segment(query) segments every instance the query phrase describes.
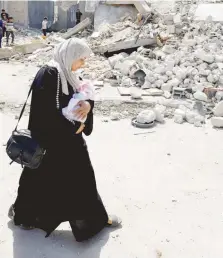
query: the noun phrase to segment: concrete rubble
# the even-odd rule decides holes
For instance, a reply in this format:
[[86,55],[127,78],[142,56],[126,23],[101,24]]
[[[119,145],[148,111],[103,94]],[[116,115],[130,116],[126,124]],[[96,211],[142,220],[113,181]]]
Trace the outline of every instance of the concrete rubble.
[[[195,21],[193,17],[196,11],[195,4],[187,3],[184,8],[179,8],[179,1],[177,1],[173,9],[167,13],[160,14],[151,4],[152,17],[143,27],[131,16],[121,18],[119,22],[113,24],[103,23],[94,31],[89,27],[90,19],[88,18],[65,33],[50,33],[45,41],[41,39],[40,35],[27,35],[30,41],[8,49],[0,49],[0,59],[20,60],[25,63],[32,63],[40,67],[51,59],[54,47],[63,40],[74,36],[86,39],[95,54],[89,59],[81,73],[83,77],[100,83],[97,87],[98,95],[107,84],[112,88],[117,88],[117,95],[137,101],[146,101],[154,103],[168,109],[160,113],[153,105],[150,110],[158,117],[158,121],[164,121],[164,117],[171,117],[177,123],[187,122],[196,126],[201,126],[206,122],[205,117],[214,115],[212,122],[213,126],[218,127],[223,116],[221,100],[223,99],[223,59],[222,49],[223,45],[223,25],[209,18],[202,21]],[[195,103],[200,103],[204,112],[200,115]],[[117,118],[117,114],[113,112],[113,121]],[[151,113],[145,113],[147,117],[152,117]],[[22,36],[26,31],[20,31]]]

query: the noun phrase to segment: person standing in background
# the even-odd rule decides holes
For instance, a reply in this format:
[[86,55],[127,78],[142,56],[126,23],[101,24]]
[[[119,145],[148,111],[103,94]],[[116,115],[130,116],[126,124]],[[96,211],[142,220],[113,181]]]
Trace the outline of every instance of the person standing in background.
[[48,22],[48,18],[46,17],[45,16],[42,22],[42,31],[45,39],[46,35]]
[[9,17],[8,22],[6,24],[6,45],[9,46],[9,40],[10,34],[12,39],[11,41],[11,45],[15,44],[14,43],[14,37],[15,39],[14,30],[15,32],[14,28],[13,17]]
[[2,9],[1,16],[2,20],[4,15],[5,16],[7,20],[9,17],[8,13],[5,12],[5,9]]
[[3,29],[3,22],[0,18],[0,48],[2,48],[2,43]]
[[81,20],[82,13],[81,13],[79,8],[78,7],[76,14],[76,24],[79,24]]
[[1,37],[5,37],[6,31],[6,24],[8,20],[7,16],[5,15],[7,14],[3,14],[2,16],[3,28],[2,26],[3,30],[3,36]]

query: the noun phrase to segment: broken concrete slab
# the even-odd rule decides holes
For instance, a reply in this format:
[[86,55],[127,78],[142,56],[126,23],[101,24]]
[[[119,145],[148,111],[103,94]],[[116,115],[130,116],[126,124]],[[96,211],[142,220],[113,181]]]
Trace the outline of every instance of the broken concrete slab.
[[1,47],[0,52],[0,60],[5,59],[9,59],[10,58],[15,54],[12,49],[8,49],[4,48],[3,50]]
[[159,89],[155,88],[150,88],[152,89],[148,89],[144,91],[150,95],[148,96],[162,96],[163,95],[163,91]]
[[75,27],[71,29],[66,33],[63,36],[64,39],[68,39],[79,32],[83,30],[91,24],[92,22],[90,18],[87,18],[81,22],[75,26]]
[[140,39],[135,43],[136,40],[134,39],[127,40],[119,42],[117,42],[103,46],[97,46],[97,48],[93,49],[93,52],[96,53],[100,53],[102,54],[107,52],[108,53],[117,52],[123,50],[123,51],[128,49],[137,48],[141,46],[148,46],[156,44],[156,39],[154,38],[148,38],[144,39]]
[[34,42],[26,44],[14,46],[14,48],[13,48],[15,53],[20,53],[26,55],[26,54],[30,54],[32,53],[38,49],[43,48],[48,46],[48,45],[40,41],[35,41],[37,42]]
[[[120,95],[123,96],[131,96],[131,88],[123,87],[117,87],[117,89]],[[144,90],[141,90],[142,96],[150,96],[151,94]]]
[[139,12],[139,13],[143,15],[147,15],[151,13],[151,9],[148,5],[146,1],[134,1],[134,4],[136,8]]
[[210,16],[212,17],[212,21],[217,22],[223,22],[223,15],[222,17],[223,9],[223,4],[219,4],[213,3],[215,4],[199,4],[195,12],[195,21],[206,21]]

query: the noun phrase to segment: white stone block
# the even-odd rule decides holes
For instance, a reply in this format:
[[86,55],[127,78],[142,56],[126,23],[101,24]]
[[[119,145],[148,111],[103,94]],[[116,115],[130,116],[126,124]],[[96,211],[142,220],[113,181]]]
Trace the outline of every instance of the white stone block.
[[166,108],[163,106],[159,107],[159,105],[157,105],[153,110],[155,114],[156,117],[155,120],[161,123],[165,122],[164,121],[164,114],[163,114]]
[[169,45],[165,45],[162,50],[164,53],[168,54],[172,54],[177,50],[175,48]]
[[173,73],[172,71],[167,71],[166,74],[168,77],[172,77]]
[[167,77],[169,76],[164,75],[162,76],[160,76],[160,80],[162,80],[165,84],[167,82],[169,78]]
[[204,124],[205,120],[205,117],[200,115],[196,115],[194,119],[194,124],[196,127],[200,127]]
[[112,112],[110,116],[111,120],[115,121],[119,120],[121,115],[117,112]]
[[186,112],[186,121],[191,124],[194,124],[195,118],[196,115],[198,115],[194,112],[189,110]]
[[174,116],[174,122],[180,124],[181,124],[185,121],[184,120],[183,116],[176,114]]
[[163,95],[163,91],[159,89],[155,88],[152,88],[145,91],[150,94],[152,96],[162,96]]
[[115,67],[114,68],[118,70],[120,70],[120,72],[124,75],[128,75],[130,71],[131,68],[135,65],[135,61],[133,60],[126,60],[122,62],[120,62],[120,61],[116,63]]
[[209,74],[207,78],[208,82],[212,83],[216,83],[219,79],[219,76],[211,74]]
[[223,91],[218,91],[215,96],[215,97],[218,102],[222,100],[223,100]]
[[206,52],[202,50],[198,50],[195,54],[197,58],[201,59],[201,60],[211,64],[212,63],[216,60],[215,59],[214,55],[206,53]]
[[215,108],[213,110],[215,116],[218,117],[223,117],[223,101],[221,101],[217,104],[216,104]]
[[133,99],[138,99],[142,98],[142,90],[135,87],[131,87],[130,90],[130,94]]
[[223,128],[223,117],[213,117],[211,118],[211,122],[213,126],[214,127],[219,128]]
[[178,12],[178,14],[176,14],[173,18],[174,23],[176,24],[180,24],[182,21],[181,16]]
[[152,85],[149,81],[145,81],[141,88],[144,89],[148,89],[152,87]]
[[155,83],[155,84],[157,88],[161,88],[161,87],[164,83],[165,82],[161,80],[157,80]]
[[152,110],[146,110],[142,111],[138,114],[136,119],[138,123],[143,123],[141,124],[150,123],[154,121],[155,121],[156,117],[155,112]]
[[176,31],[175,25],[167,25],[167,30],[168,34],[174,34]]
[[123,55],[119,54],[118,55],[114,55],[114,56],[108,58],[108,60],[110,64],[112,67],[113,69],[118,61],[122,61],[124,59]]
[[218,63],[223,63],[223,56],[221,55],[215,55],[215,61]]
[[173,87],[169,82],[168,83],[164,83],[161,87],[162,90],[165,91],[171,92]]
[[172,95],[171,94],[169,91],[164,91],[164,94],[163,94],[166,99],[170,99]]
[[167,83],[169,83],[173,86],[171,87],[178,87],[180,84],[180,80],[176,78],[175,78],[171,80]]
[[200,91],[198,91],[194,93],[194,98],[201,101],[207,102],[207,95],[204,93]]
[[154,71],[154,73],[160,74],[164,74],[165,72],[165,68],[162,66],[157,67]]

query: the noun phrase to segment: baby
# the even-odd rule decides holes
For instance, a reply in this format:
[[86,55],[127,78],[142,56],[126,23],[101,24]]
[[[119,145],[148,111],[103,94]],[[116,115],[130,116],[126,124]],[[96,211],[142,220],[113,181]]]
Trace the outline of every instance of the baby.
[[86,117],[83,119],[79,119],[74,113],[74,111],[80,107],[78,104],[80,101],[85,100],[93,100],[94,92],[94,88],[91,82],[86,80],[86,81],[81,82],[79,89],[77,93],[73,94],[73,96],[70,100],[67,107],[63,108],[62,111],[63,115],[69,120],[73,120],[78,121],[83,123],[86,121],[87,117]]

